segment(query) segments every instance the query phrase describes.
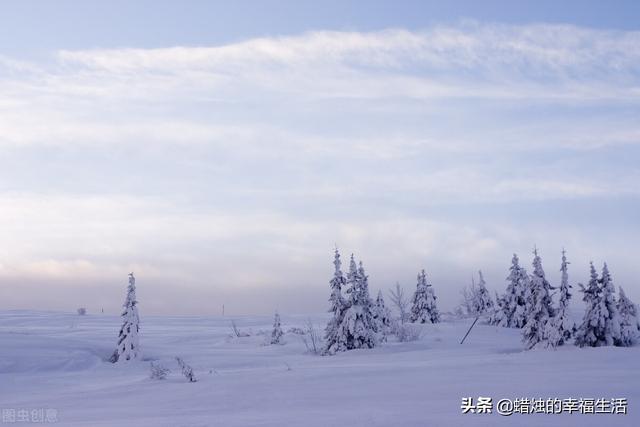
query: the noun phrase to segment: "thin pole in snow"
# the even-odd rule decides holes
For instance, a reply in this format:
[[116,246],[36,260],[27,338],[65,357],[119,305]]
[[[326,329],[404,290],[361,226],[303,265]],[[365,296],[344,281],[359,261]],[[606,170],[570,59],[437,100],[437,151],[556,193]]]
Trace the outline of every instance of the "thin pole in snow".
[[476,323],[478,321],[479,317],[476,317],[474,321],[461,341],[460,344],[464,344],[463,343]]

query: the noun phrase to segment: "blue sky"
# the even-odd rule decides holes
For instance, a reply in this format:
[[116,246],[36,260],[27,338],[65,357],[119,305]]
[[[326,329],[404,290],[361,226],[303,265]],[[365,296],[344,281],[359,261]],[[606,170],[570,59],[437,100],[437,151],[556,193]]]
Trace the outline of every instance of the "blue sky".
[[369,1],[330,0],[321,2],[301,0],[219,2],[202,0],[166,1],[141,0],[137,1],[115,0],[110,2],[61,0],[54,2],[25,0],[2,2],[0,19],[0,39],[5,40],[1,50],[18,55],[45,55],[56,49],[76,49],[118,47],[140,47],[149,48],[179,45],[197,46],[230,43],[255,37],[299,34],[311,30],[343,30],[372,31],[389,28],[403,28],[416,31],[437,24],[455,24],[464,19],[512,24],[548,23],[569,24],[602,29],[637,30],[640,7],[636,1],[581,1],[577,0],[522,2],[488,0],[482,1],[431,1],[427,0]]
[[561,249],[567,248],[573,283],[586,279],[589,261],[608,262],[617,284],[624,285],[630,298],[640,299],[635,243],[640,237],[637,217],[640,212],[640,56],[639,7],[636,2],[531,2],[262,2],[224,3],[200,2],[26,2],[4,2],[0,7],[0,237],[0,309],[25,307],[71,309],[81,305],[117,312],[129,270],[137,272],[141,298],[148,313],[216,313],[223,302],[231,313],[305,312],[325,309],[333,244],[363,259],[374,291],[390,287],[397,279],[410,291],[418,271],[425,267],[445,308],[453,307],[472,273],[481,267],[490,287],[501,292],[513,251],[528,265],[532,247],[537,244],[550,279],[557,280]]

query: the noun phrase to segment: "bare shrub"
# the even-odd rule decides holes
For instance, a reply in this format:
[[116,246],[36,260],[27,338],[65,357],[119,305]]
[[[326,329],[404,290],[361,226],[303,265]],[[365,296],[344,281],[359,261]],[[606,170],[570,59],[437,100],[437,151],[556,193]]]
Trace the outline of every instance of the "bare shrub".
[[421,326],[413,324],[400,324],[395,328],[394,333],[397,338],[399,342],[408,342],[417,341],[421,339],[424,334],[424,330]]
[[396,309],[398,311],[400,323],[403,324],[409,319],[409,301],[405,295],[404,290],[400,285],[399,282],[396,282],[395,288],[389,291],[390,299],[393,305]]
[[77,314],[83,316],[87,314],[87,309],[85,307],[81,307],[77,309]]
[[322,349],[323,345],[322,339],[319,332],[315,327],[311,319],[308,319],[304,326],[304,335],[301,335],[301,338],[306,348],[308,353],[313,354],[320,354]]
[[151,362],[150,367],[150,378],[156,380],[164,380],[171,371],[169,369],[158,363]]

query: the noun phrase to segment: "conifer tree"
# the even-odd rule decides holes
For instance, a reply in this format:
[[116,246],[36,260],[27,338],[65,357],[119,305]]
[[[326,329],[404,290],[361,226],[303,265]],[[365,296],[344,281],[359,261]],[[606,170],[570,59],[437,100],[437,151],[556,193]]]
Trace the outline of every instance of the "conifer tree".
[[197,379],[194,372],[193,368],[185,362],[182,358],[176,356],[176,360],[181,368],[182,373],[189,382],[197,382]]
[[589,346],[594,347],[616,345],[621,343],[620,319],[618,313],[613,292],[613,286],[606,262],[603,268],[602,277],[599,279],[592,262],[590,265],[590,281],[586,288],[580,284],[583,299],[587,305],[583,320],[576,333],[575,340],[575,344],[581,347]]
[[521,328],[524,326],[526,318],[525,294],[528,284],[528,276],[525,269],[520,266],[518,256],[514,253],[509,275],[507,278],[508,284],[505,293],[498,303],[500,309],[491,323],[504,327]]
[[619,313],[621,330],[620,337],[620,346],[631,346],[636,344],[640,338],[640,319],[638,316],[637,306],[632,301],[628,299],[621,286],[619,288],[619,295],[617,307]]
[[[334,255],[334,274],[330,282],[331,294],[329,300],[331,306],[328,311],[333,314],[325,329],[325,346],[324,353],[331,354],[337,351],[342,351],[346,350],[346,344],[345,337],[338,333],[347,305],[345,300],[342,295],[342,290],[346,284],[346,280],[341,269],[341,261],[338,249],[336,247]],[[355,262],[352,257],[352,267],[354,274],[356,271]]]
[[605,261],[601,275],[601,286],[603,291],[604,303],[609,314],[608,322],[606,322],[605,330],[606,334],[612,338],[614,345],[620,345],[621,333],[621,323],[617,307],[617,303],[615,299],[615,288],[606,262]]
[[379,341],[382,342],[386,341],[386,338],[391,328],[391,324],[392,318],[391,314],[389,310],[385,305],[384,299],[381,291],[379,291],[376,300],[374,308],[374,318],[377,323],[378,330],[379,334]]
[[536,248],[534,251],[533,271],[529,285],[529,289],[526,295],[528,312],[526,324],[523,329],[523,341],[527,349],[531,349],[535,347],[544,347],[548,346],[548,336],[546,335],[549,327],[547,323],[554,315],[551,297],[550,290],[553,289],[547,280],[543,269],[541,260]]
[[427,294],[428,310],[430,318],[431,323],[440,323],[440,314],[436,303],[437,297],[436,297],[433,285],[427,282]]
[[499,295],[496,290],[495,295],[495,304],[493,313],[489,316],[488,323],[494,325],[506,327],[509,308],[507,305],[507,295],[506,293],[502,296]]
[[271,344],[281,344],[281,339],[284,334],[281,327],[281,321],[280,316],[278,312],[276,312],[274,317],[274,321],[273,328],[271,336]]
[[340,346],[336,346],[335,351],[348,350],[362,348],[372,348],[376,346],[377,342],[378,327],[373,315],[373,303],[369,295],[368,284],[368,279],[361,261],[357,269],[353,255],[350,261],[350,270],[347,276],[347,285],[349,286],[346,292],[348,295],[347,305],[342,320],[338,329],[338,343],[345,343],[344,347]]
[[123,324],[120,330],[117,347],[110,359],[113,363],[117,362],[133,360],[141,358],[141,352],[139,346],[139,317],[137,305],[135,279],[134,274],[130,272],[126,298],[123,305],[124,309],[122,313]]
[[427,282],[425,270],[424,269],[417,275],[417,285],[412,300],[411,314],[410,321],[413,323],[435,323],[439,322],[439,313],[437,309],[435,299],[436,299],[431,286]]
[[578,328],[575,335],[575,344],[581,347],[590,346],[594,347],[603,344],[604,340],[599,339],[604,335],[603,331],[604,327],[601,324],[601,298],[602,290],[599,285],[597,273],[592,261],[590,264],[590,279],[586,287],[579,283],[580,290],[583,294],[583,300],[586,305],[586,307],[582,323]]
[[547,332],[549,345],[555,347],[562,345],[568,342],[576,331],[576,327],[571,317],[568,307],[571,296],[570,290],[571,286],[568,279],[568,262],[566,258],[566,253],[564,248],[562,252],[561,275],[560,294],[558,307],[552,321],[548,322],[549,327]]
[[492,314],[494,310],[494,303],[487,288],[486,287],[486,283],[483,276],[482,271],[478,270],[479,277],[479,281],[475,291],[474,306],[475,313],[478,315],[487,314]]

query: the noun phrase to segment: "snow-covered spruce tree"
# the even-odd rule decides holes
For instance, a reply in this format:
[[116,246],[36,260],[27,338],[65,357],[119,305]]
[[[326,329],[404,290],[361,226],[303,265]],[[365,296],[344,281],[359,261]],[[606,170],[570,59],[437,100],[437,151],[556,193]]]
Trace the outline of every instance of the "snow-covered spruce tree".
[[529,290],[526,295],[527,300],[526,305],[528,309],[527,318],[523,331],[523,341],[527,349],[531,349],[535,347],[548,347],[548,335],[547,337],[548,327],[547,323],[554,315],[550,290],[553,289],[547,280],[543,269],[541,259],[536,249],[534,250],[533,271],[529,285]]
[[139,316],[137,306],[135,279],[134,274],[130,272],[126,298],[123,305],[124,309],[122,313],[123,324],[120,330],[117,347],[110,359],[113,363],[117,362],[133,360],[141,358],[141,352],[139,346]]
[[431,285],[427,282],[425,270],[424,269],[417,275],[417,283],[416,290],[413,296],[410,321],[413,323],[439,323],[439,313],[436,304],[436,298]]
[[640,319],[638,316],[637,306],[630,300],[629,300],[621,287],[619,287],[619,295],[617,307],[620,318],[620,346],[631,346],[636,344],[640,338]]
[[524,326],[526,318],[525,295],[529,279],[526,270],[519,265],[519,257],[514,253],[509,275],[506,279],[508,283],[505,293],[498,302],[499,310],[493,318],[491,323],[505,327],[520,328]]
[[568,280],[568,262],[566,258],[566,253],[564,248],[562,252],[561,275],[560,294],[558,306],[555,315],[548,324],[547,332],[549,345],[555,347],[566,344],[571,338],[576,331],[576,327],[571,317],[568,307],[571,296],[570,290],[571,286]]
[[271,344],[281,344],[281,340],[283,335],[284,335],[281,327],[281,321],[280,316],[278,312],[276,312],[274,317],[274,321],[273,328],[271,336]]
[[182,358],[178,357],[175,358],[181,369],[182,373],[189,382],[197,382],[197,379],[194,372],[192,367],[185,362]]
[[494,303],[487,288],[486,287],[486,283],[483,276],[482,271],[478,271],[479,277],[479,281],[475,291],[473,302],[474,306],[474,310],[477,315],[492,314],[494,310]]
[[440,323],[440,314],[436,304],[437,296],[436,298],[433,285],[427,283],[427,298],[429,305],[429,310],[431,323]]
[[583,299],[587,305],[582,323],[576,333],[575,344],[581,347],[589,346],[594,347],[614,345],[621,345],[621,324],[615,301],[613,284],[606,263],[603,268],[602,276],[599,280],[594,265],[591,263],[590,281],[586,288],[580,284],[581,290],[584,294]]
[[378,330],[379,334],[379,341],[384,342],[391,329],[392,322],[392,318],[391,314],[389,310],[386,306],[383,298],[382,291],[379,291],[377,297],[374,308],[374,318],[377,323]]
[[605,329],[606,335],[612,337],[614,345],[620,345],[621,333],[621,320],[617,308],[617,303],[615,299],[615,288],[607,265],[605,261],[602,271],[600,282],[601,284],[604,303],[609,314],[609,320],[605,325]]
[[[330,282],[331,294],[329,300],[331,306],[328,311],[333,314],[325,329],[325,345],[324,354],[332,354],[338,351],[342,351],[346,350],[346,338],[338,332],[347,306],[346,302],[342,295],[342,289],[346,284],[346,280],[341,269],[340,253],[336,247],[334,255],[334,274]],[[352,256],[352,266],[354,273],[357,273],[355,263]]]
[[602,291],[596,270],[592,261],[590,264],[590,279],[586,287],[579,283],[580,290],[583,294],[583,300],[586,305],[582,323],[578,328],[575,335],[575,345],[582,347],[590,346],[593,347],[602,345],[606,345],[605,340],[600,339],[604,334],[604,322],[601,310]]
[[495,295],[495,303],[493,312],[488,319],[488,323],[492,325],[506,326],[507,307],[506,306],[506,293],[501,297],[496,290]]
[[[377,338],[378,332],[377,323],[373,316],[373,303],[369,295],[368,286],[368,278],[365,273],[362,262],[361,261],[357,269],[353,254],[350,263],[350,270],[347,276],[347,282],[348,288],[346,291],[348,298],[346,309],[338,329],[338,342],[345,343],[345,350],[364,348],[373,348],[377,343]],[[336,351],[342,350],[342,347],[336,346]]]

